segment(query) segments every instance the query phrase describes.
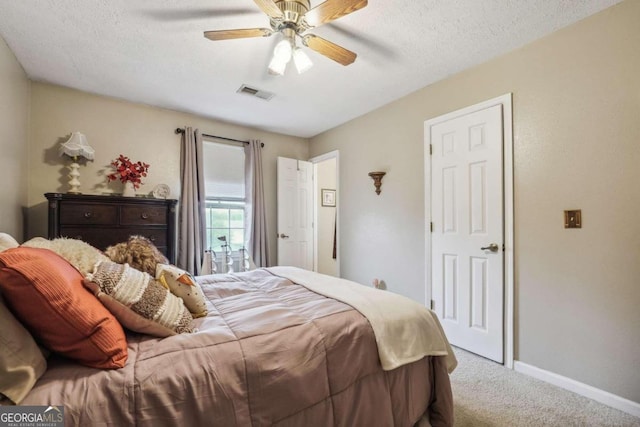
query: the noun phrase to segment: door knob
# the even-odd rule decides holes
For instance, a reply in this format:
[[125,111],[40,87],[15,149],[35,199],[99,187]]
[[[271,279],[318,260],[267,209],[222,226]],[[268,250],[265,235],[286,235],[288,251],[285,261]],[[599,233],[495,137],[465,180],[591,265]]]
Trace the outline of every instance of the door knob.
[[481,250],[488,250],[492,252],[498,252],[499,246],[495,243],[491,243],[489,246],[485,247],[481,247]]
[[283,239],[289,238],[289,236],[284,234],[285,233],[282,233],[278,236]]

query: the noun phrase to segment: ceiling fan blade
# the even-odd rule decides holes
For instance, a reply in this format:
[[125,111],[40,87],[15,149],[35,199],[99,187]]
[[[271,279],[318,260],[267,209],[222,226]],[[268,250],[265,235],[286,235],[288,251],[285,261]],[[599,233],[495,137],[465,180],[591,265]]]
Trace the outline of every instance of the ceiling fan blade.
[[364,46],[375,52],[379,57],[389,59],[398,59],[398,53],[393,49],[389,43],[376,40],[374,36],[368,35],[366,36],[362,33],[350,29],[343,24],[338,22],[331,22],[325,27],[328,31],[324,33],[327,35],[332,31],[334,31],[353,40],[356,44]]
[[226,30],[208,31],[204,32],[204,37],[214,41],[221,40],[236,39],[241,38],[264,37],[270,37],[273,33],[272,29],[262,28],[252,28],[250,29],[240,29]]
[[280,18],[281,20],[284,16],[283,13],[273,0],[253,0],[261,10],[270,17],[276,19]]
[[304,21],[310,28],[318,26],[337,19],[363,8],[368,5],[368,0],[327,0],[308,11],[304,16]]
[[345,66],[354,62],[357,56],[356,54],[334,43],[312,34],[309,34],[302,37],[303,44],[308,47],[317,52]]
[[155,20],[160,21],[168,22],[189,20],[217,18],[231,16],[247,15],[260,13],[254,8],[232,8],[228,9],[212,7],[210,8],[203,8],[184,10],[151,10],[141,11],[142,15],[147,16]]

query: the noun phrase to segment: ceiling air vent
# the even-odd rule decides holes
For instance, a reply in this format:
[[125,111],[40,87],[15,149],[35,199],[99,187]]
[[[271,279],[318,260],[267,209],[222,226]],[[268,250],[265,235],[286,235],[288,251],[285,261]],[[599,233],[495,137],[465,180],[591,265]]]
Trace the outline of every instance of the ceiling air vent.
[[273,93],[257,89],[243,84],[237,91],[239,93],[243,93],[252,96],[260,98],[267,101],[273,98],[276,95]]

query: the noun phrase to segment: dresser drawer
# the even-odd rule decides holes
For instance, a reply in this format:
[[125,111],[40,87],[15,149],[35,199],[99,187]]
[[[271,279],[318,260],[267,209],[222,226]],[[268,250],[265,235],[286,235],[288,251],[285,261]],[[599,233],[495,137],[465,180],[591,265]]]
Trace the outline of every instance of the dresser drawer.
[[[127,237],[128,240],[129,235],[138,235],[143,236],[151,240],[153,244],[159,248],[167,246],[167,229],[140,229],[128,234]],[[121,241],[125,241],[125,239]]]
[[60,224],[72,224],[76,225],[83,224],[112,224],[117,222],[117,206],[100,205],[90,204],[81,204],[69,203],[60,206]]
[[163,225],[167,224],[167,209],[160,206],[125,206],[121,206],[121,216],[120,225]]
[[65,237],[82,240],[103,251],[107,247],[115,244],[127,241],[131,235],[140,235],[149,238],[158,248],[167,246],[167,229],[128,229],[88,228],[63,226],[60,230],[60,236]]

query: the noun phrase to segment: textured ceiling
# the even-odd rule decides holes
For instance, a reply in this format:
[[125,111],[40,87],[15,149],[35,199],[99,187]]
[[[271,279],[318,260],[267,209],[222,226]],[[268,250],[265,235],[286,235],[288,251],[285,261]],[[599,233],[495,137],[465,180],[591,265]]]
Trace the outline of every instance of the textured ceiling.
[[[89,92],[186,112],[294,136],[311,137],[455,73],[512,50],[619,2],[610,0],[372,0],[364,9],[310,31],[359,54],[354,64],[344,67],[308,49],[315,67],[300,76],[290,63],[284,76],[268,75],[267,66],[278,36],[213,42],[202,37],[205,30],[269,27],[268,19],[251,0],[19,0],[0,2],[0,32],[31,79],[53,83]],[[235,92],[242,83],[277,94],[270,102]],[[311,0],[312,7],[321,2]]]

